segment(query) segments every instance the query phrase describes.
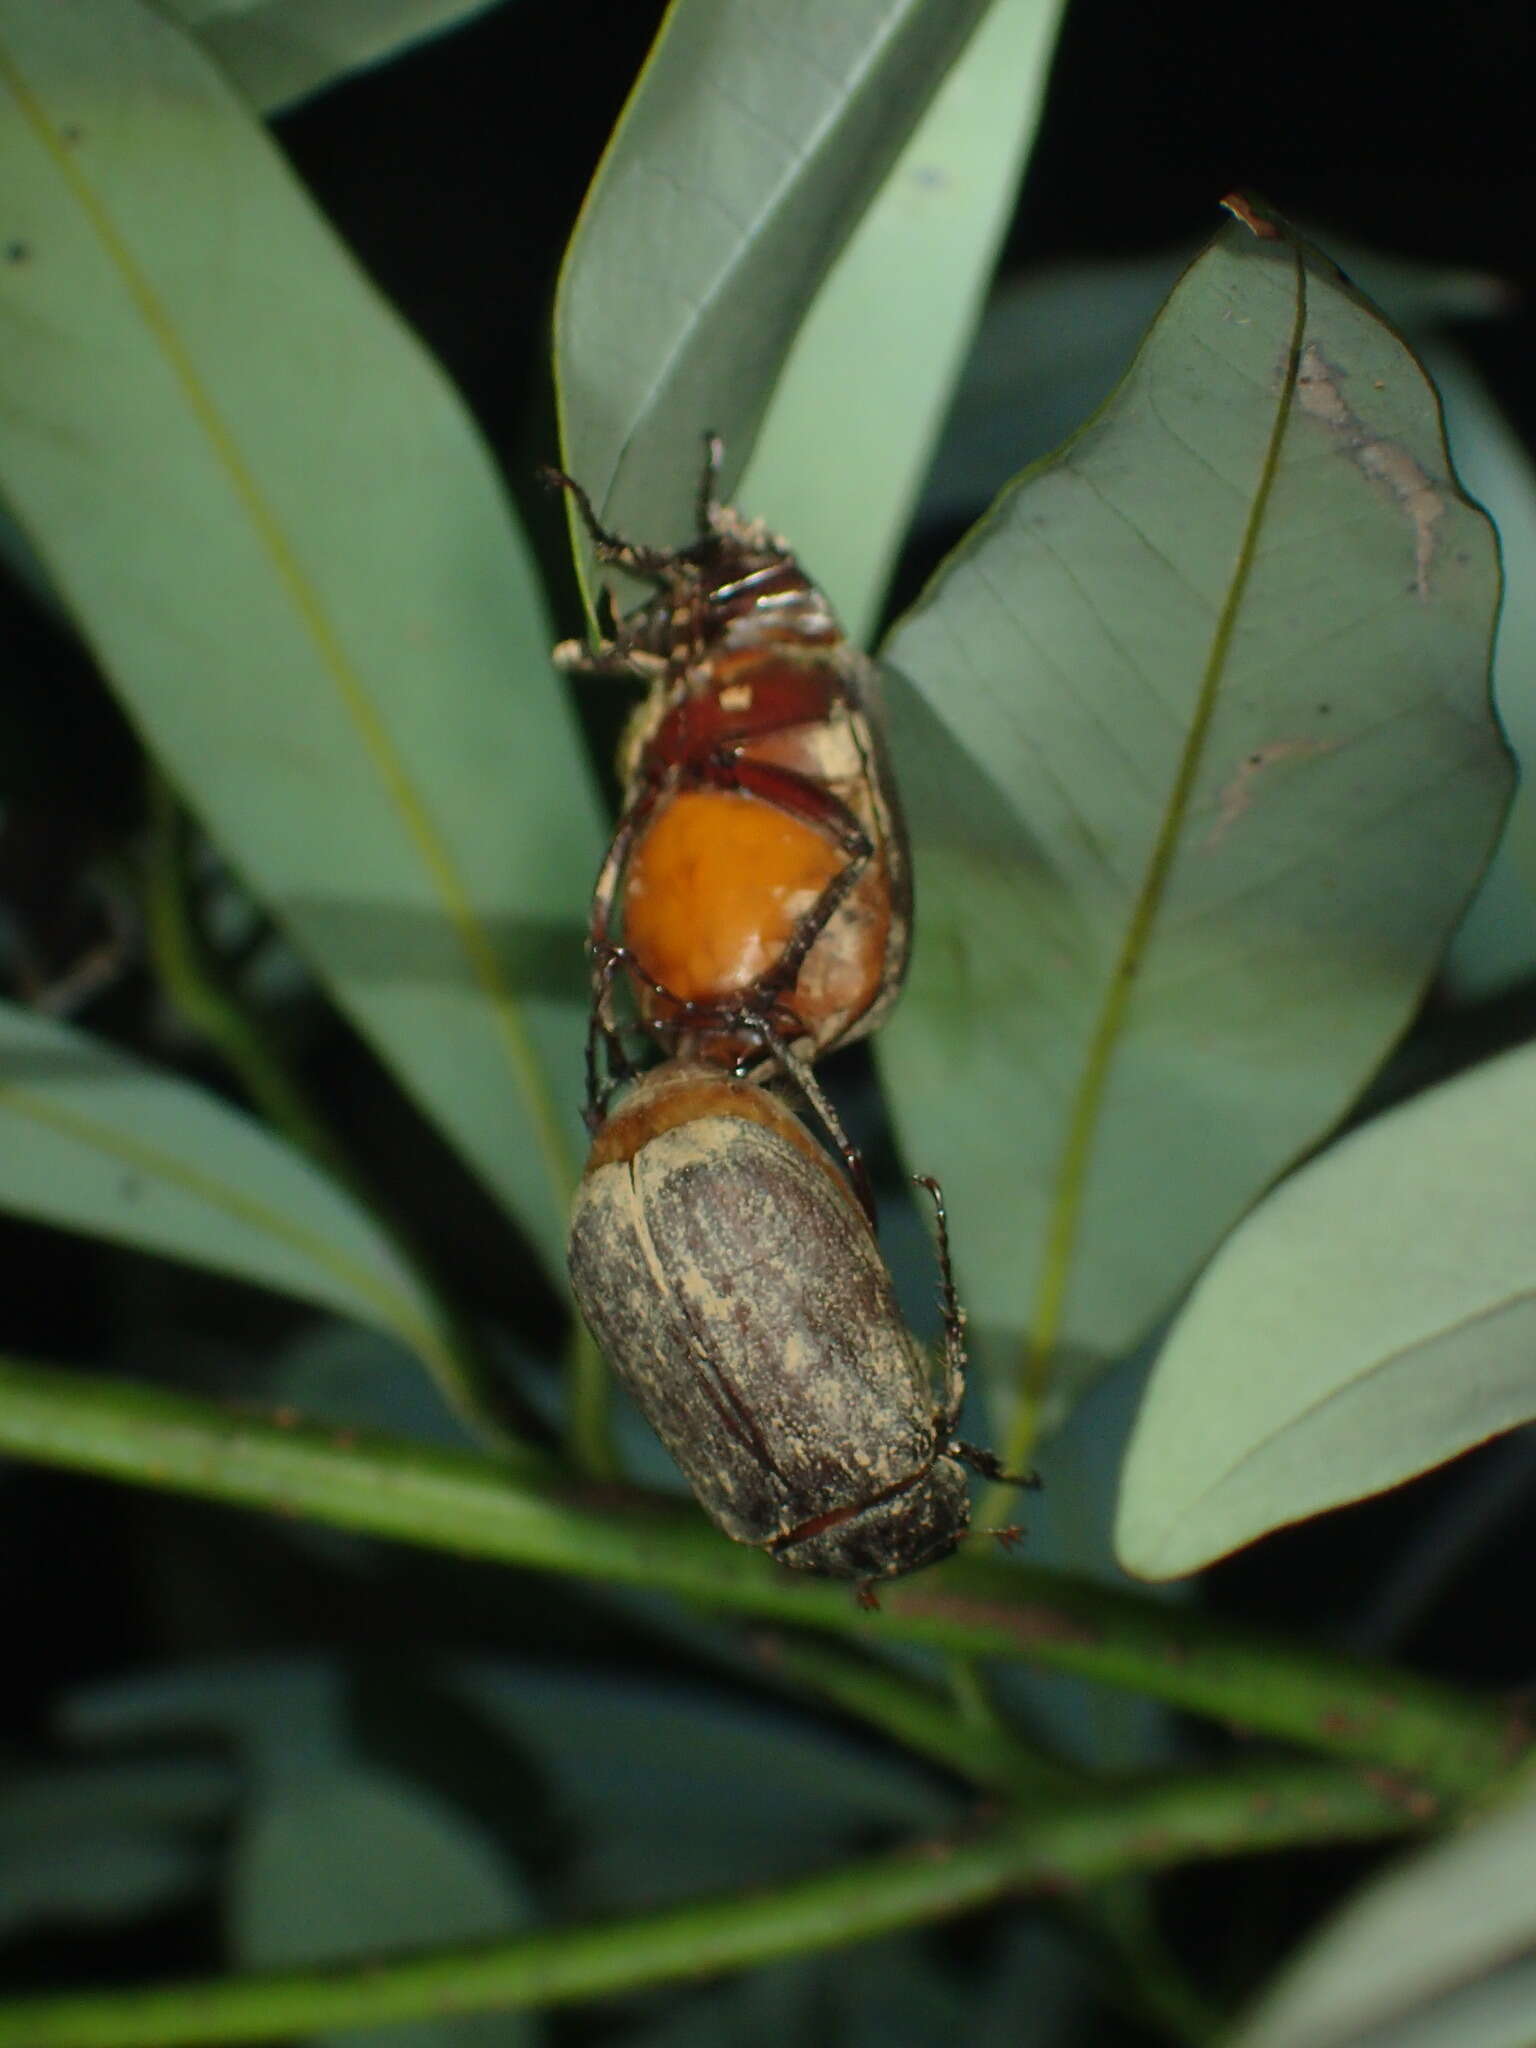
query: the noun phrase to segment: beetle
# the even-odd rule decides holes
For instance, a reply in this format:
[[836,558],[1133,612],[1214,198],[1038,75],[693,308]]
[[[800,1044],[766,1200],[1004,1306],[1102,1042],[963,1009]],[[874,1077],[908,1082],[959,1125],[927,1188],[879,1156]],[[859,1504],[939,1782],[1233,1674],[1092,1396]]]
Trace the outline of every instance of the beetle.
[[787,1105],[765,1086],[692,1058],[659,1064],[634,1082],[597,1132],[574,1206],[568,1259],[575,1295],[590,1328],[713,1521],[725,1534],[806,1572],[869,1583],[912,1571],[950,1554],[967,1531],[970,1511],[963,1463],[1002,1480],[997,1460],[954,1437],[965,1381],[964,1318],[955,1298],[942,1202],[934,1182],[945,1327],[942,1384],[936,1400],[929,1357],[905,1325],[871,1227],[842,1171]]
[[[849,645],[827,602],[781,539],[716,500],[721,441],[708,435],[695,542],[674,551],[624,542],[600,524],[586,491],[562,471],[544,475],[572,495],[603,562],[655,582],[656,595],[620,620],[594,651],[570,641],[555,650],[557,664],[576,673],[629,675],[649,685],[619,747],[623,808],[594,890],[589,943],[597,975],[615,958],[625,966],[640,1019],[666,1053],[744,1070],[776,1042],[806,1063],[875,1029],[897,996],[910,949],[911,889],[906,843],[886,754],[876,725],[874,665]],[[609,979],[594,1012],[613,1071],[626,1076]],[[601,1119],[601,1091],[588,1120]]]

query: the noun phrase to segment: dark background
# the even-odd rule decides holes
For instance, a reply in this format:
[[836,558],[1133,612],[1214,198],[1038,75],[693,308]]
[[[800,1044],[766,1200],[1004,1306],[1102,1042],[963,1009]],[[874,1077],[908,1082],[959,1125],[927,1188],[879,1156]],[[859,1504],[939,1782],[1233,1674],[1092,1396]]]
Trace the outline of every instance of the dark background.
[[[1209,234],[1222,192],[1247,185],[1319,234],[1506,278],[1509,310],[1458,335],[1529,442],[1536,434],[1532,386],[1535,12],[1510,3],[1465,10],[1415,34],[1404,9],[1375,6],[1285,14],[1079,0],[1069,10],[1039,142],[1004,258],[1013,269],[1061,258],[1135,256]],[[663,9],[639,0],[511,0],[474,24],[318,98],[274,123],[279,141],[346,242],[463,388],[531,521],[555,550],[554,520],[529,479],[555,447],[544,369],[554,274],[580,200]],[[174,1654],[334,1640],[400,1651],[399,1628],[454,1627],[460,1640],[494,1645],[517,1635],[518,1611],[502,1577],[444,1593],[445,1567],[405,1559],[337,1619],[320,1568],[269,1571],[251,1611],[237,1622],[163,1595],[151,1573],[176,1545],[237,1560],[259,1546],[251,1521],[187,1503],[152,1505],[84,1480],[15,1468],[0,1478],[0,1639],[10,1645],[0,1744],[46,1745],[51,1704],[70,1683]],[[1527,1568],[1535,1528],[1527,1451],[1519,1441],[1493,1446],[1399,1493],[1270,1541],[1209,1575],[1205,1597],[1230,1611],[1363,1645],[1379,1639],[1392,1602],[1408,1615],[1393,1652],[1470,1681],[1524,1685],[1536,1664]],[[30,771],[4,770],[0,887],[37,957],[57,966],[92,935],[82,873],[136,830],[140,783],[133,745],[82,656],[19,593],[8,594],[0,624],[17,669],[16,709],[0,715],[0,748],[15,723]],[[242,1346],[288,1332],[296,1317],[261,1296],[30,1226],[0,1222],[3,1345],[20,1356],[91,1367],[132,1362],[133,1331],[161,1317],[212,1342],[237,1329]],[[296,1051],[350,1144],[378,1170],[417,1188],[423,1226],[451,1212],[456,1281],[471,1301],[504,1289],[496,1222],[338,1024],[314,1023]],[[1466,1015],[1442,1017],[1433,998],[1421,1031],[1432,1072],[1532,1034],[1536,1019],[1530,990]],[[621,1659],[648,1655],[585,1593],[563,1589],[558,1629],[542,1614],[540,1642]],[[83,1021],[155,1051],[147,977],[131,972]],[[64,1946],[43,1941],[22,1959],[23,1974],[54,1983],[71,1974]],[[535,1293],[528,1306],[537,1350],[554,1352],[560,1307]],[[180,1922],[164,1930],[163,1962],[192,1966],[196,1932]],[[109,1975],[140,1975],[149,1960],[142,1943],[99,1959]],[[186,1069],[225,1086],[214,1064],[183,1045]],[[1455,1561],[1437,1573],[1434,1531]]]

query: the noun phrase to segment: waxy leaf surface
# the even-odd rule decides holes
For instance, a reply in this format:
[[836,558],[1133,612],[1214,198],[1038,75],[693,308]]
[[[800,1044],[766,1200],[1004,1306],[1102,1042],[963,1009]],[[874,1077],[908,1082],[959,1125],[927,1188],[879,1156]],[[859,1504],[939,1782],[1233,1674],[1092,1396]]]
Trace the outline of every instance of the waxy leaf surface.
[[558,1268],[579,1142],[582,922],[597,850],[597,812],[565,701],[547,663],[548,637],[527,557],[486,454],[444,379],[345,255],[236,95],[189,40],[135,0],[83,0],[64,8],[0,0],[0,316],[0,486],[125,705],[167,770],[357,1027]]
[[1487,670],[1499,575],[1490,526],[1455,488],[1432,390],[1402,344],[1326,261],[1256,214],[1227,226],[1176,289],[1117,393],[1071,442],[1008,490],[892,635],[891,733],[912,829],[918,896],[916,957],[907,993],[880,1046],[907,1158],[946,1184],[965,1294],[978,1326],[1028,1338],[1034,1392],[1049,1358],[1090,1361],[1125,1350],[1181,1289],[1263,1187],[1340,1116],[1407,1022],[1494,840],[1510,787],[1510,764],[1489,712]]

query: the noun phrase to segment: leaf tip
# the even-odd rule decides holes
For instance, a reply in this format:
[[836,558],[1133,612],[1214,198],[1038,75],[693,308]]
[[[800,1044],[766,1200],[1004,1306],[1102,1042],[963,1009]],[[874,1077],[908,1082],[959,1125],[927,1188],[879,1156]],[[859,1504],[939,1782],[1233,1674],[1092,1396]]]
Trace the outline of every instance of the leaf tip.
[[1219,203],[1235,219],[1248,228],[1256,238],[1263,240],[1283,240],[1283,231],[1279,223],[1262,210],[1258,202],[1250,196],[1239,191],[1233,191],[1223,196]]

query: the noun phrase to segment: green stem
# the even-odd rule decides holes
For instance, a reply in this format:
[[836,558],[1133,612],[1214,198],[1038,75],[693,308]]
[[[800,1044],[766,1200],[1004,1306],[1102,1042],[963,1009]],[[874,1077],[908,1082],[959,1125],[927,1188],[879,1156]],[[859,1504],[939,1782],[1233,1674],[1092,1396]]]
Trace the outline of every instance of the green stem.
[[597,1999],[824,1951],[963,1912],[1033,1888],[1056,1894],[1128,1871],[1166,1869],[1194,1859],[1401,1833],[1414,1824],[1403,1806],[1344,1767],[1292,1765],[1100,1791],[1053,1810],[1012,1816],[956,1839],[930,1842],[767,1891],[706,1900],[647,1916],[534,1934],[494,1946],[221,1981],[182,1982],[147,1990],[46,1996],[0,2004],[0,2048],[177,2048],[181,2045],[265,2041],[434,2016],[548,2007]]
[[709,1530],[695,1510],[653,1496],[510,1472],[504,1463],[366,1436],[339,1441],[319,1427],[277,1427],[180,1394],[0,1360],[0,1451],[132,1482],[311,1518],[335,1526],[533,1569],[661,1590],[716,1609],[874,1641],[914,1643],[961,1655],[1010,1657],[1132,1691],[1240,1728],[1370,1763],[1392,1777],[1389,1792],[1420,1814],[1437,1794],[1473,1795],[1503,1776],[1523,1746],[1514,1717],[1454,1689],[1390,1668],[1226,1625],[1187,1609],[993,1556],[968,1556],[881,1589],[879,1612],[861,1610],[846,1585],[799,1576]]
[[993,1713],[980,1722],[943,1692],[889,1664],[853,1654],[845,1648],[802,1637],[775,1637],[764,1649],[765,1661],[774,1674],[780,1675],[884,1733],[903,1748],[947,1769],[968,1783],[1028,1800],[1080,1790],[1084,1777],[1014,1733]]
[[189,817],[164,773],[152,762],[148,774],[148,832],[144,877],[145,916],[155,967],[165,993],[193,1030],[205,1037],[225,1062],[260,1115],[357,1200],[389,1238],[395,1254],[435,1305],[440,1342],[421,1356],[452,1408],[488,1447],[521,1451],[529,1416],[517,1409],[495,1368],[393,1218],[385,1214],[267,1036],[264,1025],[220,969],[198,924],[189,859]]
[[611,1381],[605,1360],[578,1313],[573,1320],[567,1346],[565,1372],[567,1400],[566,1454],[577,1469],[593,1480],[610,1480],[619,1477],[621,1470],[611,1434]]
[[1147,1873],[1123,1874],[1102,1884],[1078,1906],[1077,1916],[1107,1947],[1134,1995],[1133,2013],[1154,2025],[1171,2039],[1198,2048],[1218,2040],[1224,2029],[1224,2016],[1189,1977],[1158,1932]]
[[[1095,1779],[1013,1732],[997,1710],[972,1660],[949,1660],[949,1695],[910,1674],[839,1647],[801,1638],[775,1637],[764,1648],[769,1668],[885,1733],[902,1747],[948,1769],[964,1781],[1024,1801],[1055,1804],[1093,1789]],[[1141,1877],[1121,1877],[1065,1903],[1067,1911],[1093,1942],[1108,1950],[1127,1987],[1127,2003],[1175,2041],[1197,2045],[1215,2038],[1219,2019],[1159,1941]]]
[[354,1173],[329,1129],[313,1110],[262,1029],[215,964],[194,915],[187,815],[165,775],[151,762],[147,779],[148,829],[144,870],[144,910],[154,965],[164,991],[189,1026],[214,1046],[262,1117],[353,1194],[360,1194]]

